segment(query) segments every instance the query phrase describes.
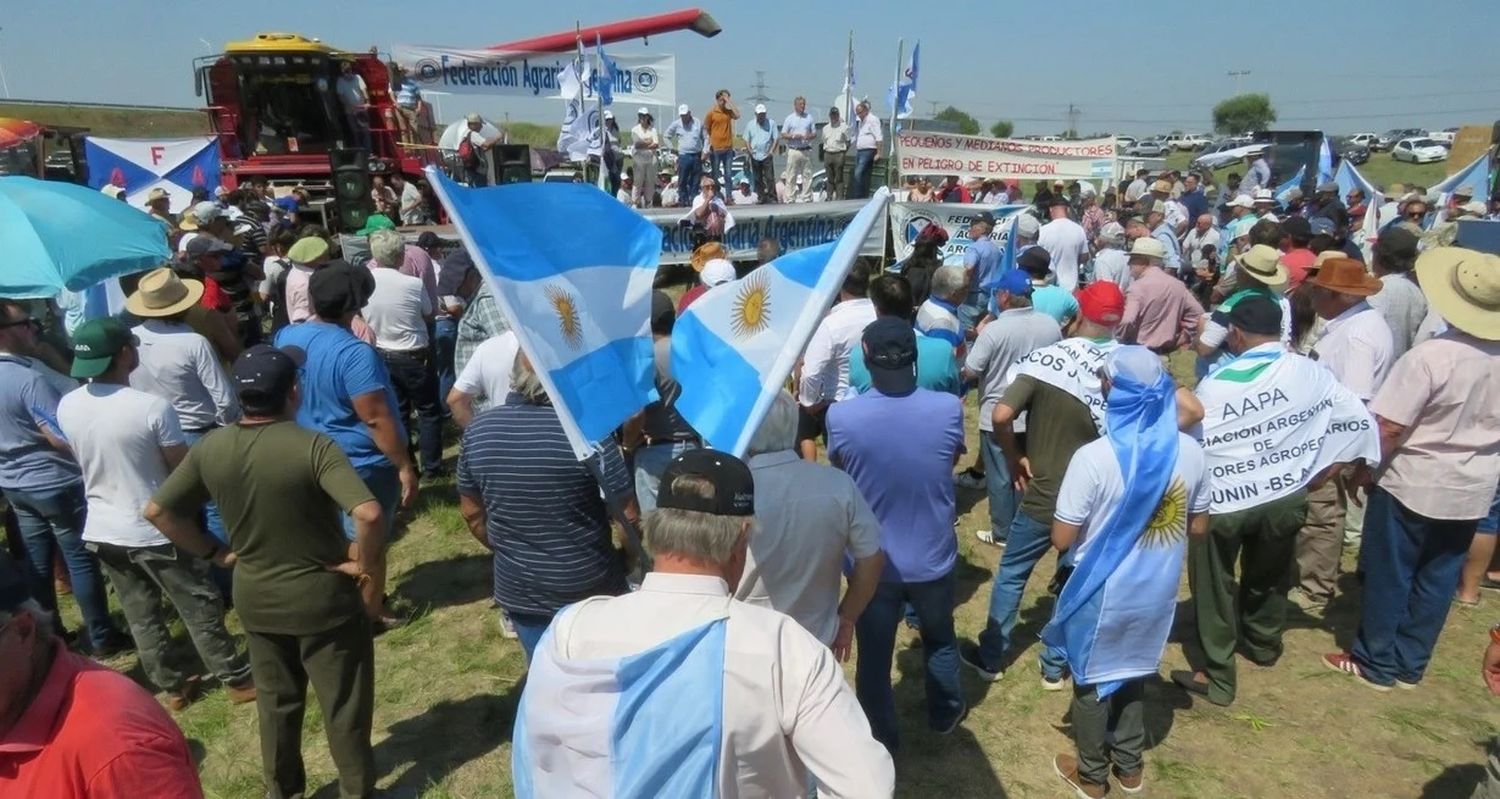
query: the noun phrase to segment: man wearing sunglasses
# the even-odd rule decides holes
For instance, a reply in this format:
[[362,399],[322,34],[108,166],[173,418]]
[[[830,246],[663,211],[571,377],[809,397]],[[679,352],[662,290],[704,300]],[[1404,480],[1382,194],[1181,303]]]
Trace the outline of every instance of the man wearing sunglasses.
[[50,613],[57,611],[53,576],[53,555],[60,550],[69,573],[73,590],[83,616],[86,633],[84,640],[97,658],[130,648],[129,639],[118,631],[109,618],[103,578],[95,558],[84,547],[82,536],[87,501],[81,474],[57,428],[56,411],[61,394],[32,363],[40,327],[20,303],[0,299],[0,489],[15,512],[25,548],[31,595]]

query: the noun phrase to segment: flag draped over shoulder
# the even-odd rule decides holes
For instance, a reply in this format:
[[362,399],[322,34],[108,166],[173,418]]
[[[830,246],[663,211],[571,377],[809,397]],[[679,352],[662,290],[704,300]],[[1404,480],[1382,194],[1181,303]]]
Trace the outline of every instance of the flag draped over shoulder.
[[1379,461],[1379,441],[1374,419],[1361,400],[1341,384],[1325,368],[1305,357],[1285,351],[1277,343],[1251,349],[1213,372],[1198,385],[1197,395],[1204,407],[1203,442],[1208,470],[1212,513],[1228,513],[1249,509],[1291,494],[1307,486],[1310,480],[1329,465],[1363,459],[1372,464]]
[[883,186],[854,217],[836,242],[795,251],[762,266],[738,280],[716,286],[694,301],[676,322],[671,341],[671,369],[682,390],[675,407],[711,447],[741,456],[855,261],[861,247],[876,225],[883,224],[882,213],[891,196]]
[[651,649],[627,657],[604,659],[568,659],[556,639],[560,631],[565,635],[573,615],[599,599],[589,600],[562,611],[538,644],[514,723],[512,763],[515,794],[520,799],[574,796],[665,797],[715,797],[722,742],[724,651],[727,618],[721,618],[683,633]]
[[[592,186],[582,184],[528,183],[478,189],[459,186],[430,166],[426,174],[555,406],[574,453],[582,460],[592,452],[595,444],[656,397],[649,317],[654,277],[661,250],[661,232],[656,225]],[[588,222],[587,236],[577,232],[581,220]]]
[[[1157,378],[1149,384],[1124,372],[1114,374],[1107,404],[1105,433],[1120,468],[1125,491],[1109,518],[1091,527],[1089,548],[1059,596],[1053,618],[1041,633],[1044,643],[1064,650],[1077,683],[1095,686],[1101,700],[1115,691],[1124,680],[1138,675],[1135,668],[1152,646],[1147,635],[1121,634],[1122,630],[1140,634],[1150,621],[1160,622],[1161,610],[1140,600],[1160,587],[1158,578],[1173,566],[1180,568],[1181,553],[1173,547],[1136,547],[1172,484],[1179,448],[1175,385],[1165,371],[1152,362]],[[1155,359],[1155,355],[1141,346],[1117,349],[1115,357]],[[1154,665],[1160,654],[1160,646],[1148,658]],[[1171,594],[1175,597],[1177,578],[1171,580]],[[1164,627],[1171,625],[1168,611]],[[1130,567],[1120,568],[1130,558]]]

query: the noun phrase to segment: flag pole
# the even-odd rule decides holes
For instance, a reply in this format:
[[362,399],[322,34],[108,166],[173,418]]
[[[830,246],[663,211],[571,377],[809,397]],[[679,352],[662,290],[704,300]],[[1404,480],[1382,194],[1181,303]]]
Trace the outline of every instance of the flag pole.
[[854,117],[854,90],[855,92],[853,70],[854,48],[854,39],[853,30],[850,29],[848,39],[848,47],[846,59],[846,67],[845,82],[847,89],[845,93],[843,115],[845,124],[851,124]]
[[899,38],[898,43],[898,51],[893,85],[895,90],[889,123],[888,159],[886,170],[887,185],[894,190],[897,176],[893,165],[897,127],[897,123],[900,85],[902,77],[902,60],[904,56],[904,38]]
[[595,83],[596,107],[599,120],[599,131],[601,147],[597,185],[602,190],[607,191],[606,154],[608,149],[607,134],[603,112],[604,112],[603,93],[600,83],[604,78],[604,65],[602,61],[602,37],[596,32],[596,42],[594,79]]

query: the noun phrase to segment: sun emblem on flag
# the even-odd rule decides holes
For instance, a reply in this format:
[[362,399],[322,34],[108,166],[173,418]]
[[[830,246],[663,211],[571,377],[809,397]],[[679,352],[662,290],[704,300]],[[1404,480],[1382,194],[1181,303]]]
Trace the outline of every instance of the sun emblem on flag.
[[1170,547],[1186,537],[1188,503],[1186,487],[1181,478],[1174,478],[1143,532],[1141,542],[1145,547],[1160,548]]
[[544,291],[557,317],[560,332],[565,342],[574,350],[580,349],[582,342],[581,322],[576,299],[566,289],[556,286],[550,286]]
[[767,329],[770,323],[770,315],[769,280],[764,273],[751,273],[741,284],[732,308],[731,327],[736,337],[743,339],[753,336]]

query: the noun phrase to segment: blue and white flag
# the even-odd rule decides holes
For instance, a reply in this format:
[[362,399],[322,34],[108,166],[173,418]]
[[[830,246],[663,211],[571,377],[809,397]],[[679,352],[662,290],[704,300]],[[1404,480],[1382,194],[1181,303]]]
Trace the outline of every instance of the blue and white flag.
[[1445,205],[1448,198],[1457,188],[1462,187],[1470,189],[1473,197],[1482,199],[1490,197],[1489,153],[1486,151],[1465,167],[1434,186],[1431,191],[1442,196],[1442,201]]
[[1328,137],[1324,135],[1320,146],[1318,162],[1318,184],[1334,180],[1333,155]]
[[1276,188],[1274,197],[1278,203],[1284,206],[1289,200],[1291,192],[1295,189],[1299,189],[1305,174],[1305,165],[1304,163],[1290,179],[1286,181]]
[[913,112],[913,102],[916,96],[919,67],[919,61],[920,41],[914,45],[908,65],[902,74],[898,82],[893,83],[887,97],[887,105],[893,109],[893,118],[900,119],[909,118]]
[[[653,282],[663,240],[659,227],[608,195],[587,184],[526,183],[479,189],[460,186],[430,166],[427,175],[552,401],[575,454],[582,459],[627,418],[656,398],[650,316]],[[578,235],[580,221],[587,222],[588,235]]]
[[1347,158],[1340,162],[1333,179],[1338,186],[1338,195],[1340,200],[1346,202],[1350,191],[1356,188],[1361,189],[1367,201],[1375,195],[1376,189],[1355,167]]
[[596,36],[596,53],[599,64],[599,73],[596,78],[599,96],[604,106],[610,106],[613,102],[613,89],[617,74],[617,68],[615,62],[608,57],[602,47],[602,40]]
[[883,212],[891,194],[883,186],[855,216],[837,241],[788,253],[740,278],[711,289],[691,304],[675,324],[671,342],[672,372],[683,390],[674,407],[711,447],[740,457],[839,289],[874,226],[883,223]]
[[84,140],[90,188],[100,189],[107,185],[115,185],[125,190],[126,202],[134,208],[142,208],[152,190],[159,188],[168,192],[170,210],[176,214],[191,207],[193,192],[200,189],[211,192],[220,185],[221,173],[218,140],[214,137],[200,137],[181,139],[118,139],[87,136]]
[[587,609],[592,599],[562,611],[540,640],[529,668],[513,731],[513,784],[517,799],[582,796],[597,797],[716,797],[717,775],[722,746],[725,619],[721,618],[681,634],[649,650],[623,658],[583,659],[567,658],[554,638],[570,628],[573,614]]

